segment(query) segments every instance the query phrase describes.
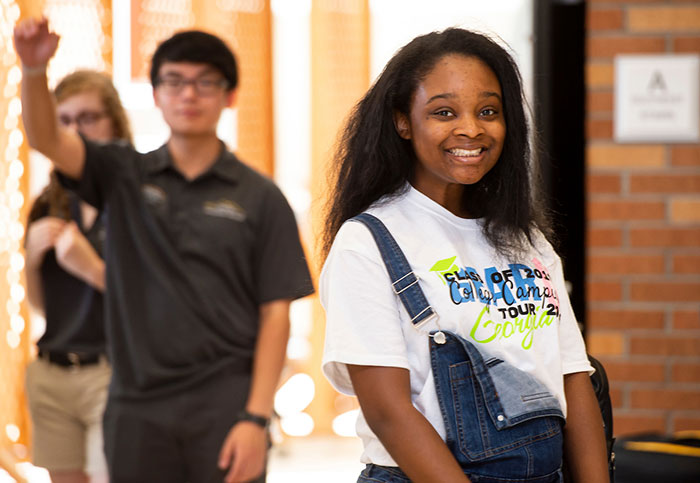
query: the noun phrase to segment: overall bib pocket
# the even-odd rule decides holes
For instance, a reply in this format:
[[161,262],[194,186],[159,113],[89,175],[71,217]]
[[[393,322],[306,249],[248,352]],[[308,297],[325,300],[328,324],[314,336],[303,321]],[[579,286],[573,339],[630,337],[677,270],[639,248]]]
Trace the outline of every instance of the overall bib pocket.
[[445,344],[440,344],[430,337],[431,363],[439,402],[447,433],[447,445],[467,473],[490,478],[508,478],[514,475],[522,475],[526,478],[518,481],[558,482],[563,455],[563,440],[562,429],[564,418],[558,401],[544,385],[528,374],[499,359],[493,358],[484,360],[480,352],[468,341],[453,333],[442,331],[446,337]]

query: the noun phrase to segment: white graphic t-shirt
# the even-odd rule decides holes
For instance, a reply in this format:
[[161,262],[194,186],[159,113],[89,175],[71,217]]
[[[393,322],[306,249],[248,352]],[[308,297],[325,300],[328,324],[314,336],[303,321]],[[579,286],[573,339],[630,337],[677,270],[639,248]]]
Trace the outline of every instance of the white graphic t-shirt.
[[[563,374],[592,371],[581,335],[566,292],[560,260],[549,243],[540,234],[535,248],[518,260],[508,260],[498,255],[483,236],[478,220],[460,218],[410,186],[403,194],[375,204],[367,211],[381,220],[396,240],[417,276],[428,302],[438,315],[417,330],[411,323],[407,313],[392,288],[390,279],[375,242],[367,227],[358,222],[346,222],[338,232],[322,271],[320,282],[320,296],[327,315],[323,371],[334,387],[342,393],[354,395],[346,364],[409,368],[412,403],[431,423],[445,440],[445,433],[430,366],[428,332],[439,329],[452,331],[473,342],[483,354],[500,358],[535,376],[557,397],[566,415]],[[365,446],[361,462],[389,466],[397,465],[370,429],[360,412],[356,429]]]

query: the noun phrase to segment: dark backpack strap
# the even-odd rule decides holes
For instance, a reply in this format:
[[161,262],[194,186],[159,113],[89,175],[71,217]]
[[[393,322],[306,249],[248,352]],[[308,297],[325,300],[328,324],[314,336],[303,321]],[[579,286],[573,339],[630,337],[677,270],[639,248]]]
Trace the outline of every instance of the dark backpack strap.
[[615,459],[615,455],[613,450],[615,439],[613,435],[613,412],[609,390],[609,381],[604,367],[601,362],[588,353],[588,358],[595,371],[590,377],[599,406],[603,420],[608,454],[608,465],[611,482],[614,481]]
[[414,273],[398,244],[386,227],[379,219],[367,213],[362,213],[348,220],[362,222],[370,231],[377,245],[392,282],[394,292],[399,296],[402,303],[409,315],[414,326],[418,327],[436,315],[426,298],[418,282],[418,278]]

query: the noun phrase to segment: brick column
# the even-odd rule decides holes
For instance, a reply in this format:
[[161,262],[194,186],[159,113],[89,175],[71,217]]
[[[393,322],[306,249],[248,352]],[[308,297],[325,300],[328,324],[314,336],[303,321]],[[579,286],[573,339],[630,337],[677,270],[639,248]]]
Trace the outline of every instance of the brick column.
[[616,144],[613,140],[613,113],[614,57],[619,54],[695,53],[700,51],[700,1],[660,1],[590,0],[587,4],[587,112],[586,116],[587,210],[588,347],[590,352],[603,361],[611,381],[616,435],[652,430],[664,432],[700,428],[700,146],[671,144]]

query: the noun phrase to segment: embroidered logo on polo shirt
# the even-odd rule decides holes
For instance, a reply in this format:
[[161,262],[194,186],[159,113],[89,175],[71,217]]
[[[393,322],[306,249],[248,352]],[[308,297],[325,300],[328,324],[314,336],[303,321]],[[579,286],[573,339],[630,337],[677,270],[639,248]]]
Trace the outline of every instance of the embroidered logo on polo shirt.
[[214,201],[208,201],[203,204],[203,212],[208,215],[226,218],[241,222],[246,219],[246,212],[242,207],[233,201],[226,199],[222,199]]
[[144,184],[141,189],[143,196],[148,203],[154,205],[164,204],[167,199],[167,195],[165,191],[157,185],[149,184]]

